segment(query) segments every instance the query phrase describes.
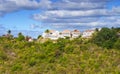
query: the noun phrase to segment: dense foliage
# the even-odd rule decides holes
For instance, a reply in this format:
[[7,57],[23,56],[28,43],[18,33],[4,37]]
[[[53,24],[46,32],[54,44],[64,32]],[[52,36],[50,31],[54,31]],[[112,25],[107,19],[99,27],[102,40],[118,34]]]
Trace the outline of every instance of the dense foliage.
[[[54,42],[50,40],[47,41],[43,43],[37,42],[18,41],[17,39],[8,39],[4,37],[0,37],[0,74],[111,74],[119,74],[120,72],[120,50],[115,49],[107,50],[109,49],[104,49],[92,43],[86,41],[86,42],[80,38],[74,39],[75,40],[64,39],[60,39]],[[118,42],[116,42],[116,46]]]
[[38,40],[39,41],[30,42],[26,41],[24,35],[23,37],[22,33],[19,33],[17,38],[13,38],[11,35],[11,31],[8,31],[8,35],[6,36],[0,37],[0,74],[120,74],[120,40],[118,36],[115,36],[118,34],[116,33],[120,31],[119,29],[114,29],[104,28],[100,31],[96,30],[96,32],[93,37],[92,39],[84,39],[80,37],[72,40],[70,38],[62,39],[58,39],[57,41],[53,41],[49,39],[44,39],[40,36]]
[[19,33],[18,36],[17,40],[20,41],[25,40],[25,38],[23,34],[21,33]]
[[98,45],[99,46],[103,47],[104,48],[109,48],[107,49],[113,48],[116,41],[118,40],[117,33],[116,29],[103,28],[93,36],[92,41],[94,43]]

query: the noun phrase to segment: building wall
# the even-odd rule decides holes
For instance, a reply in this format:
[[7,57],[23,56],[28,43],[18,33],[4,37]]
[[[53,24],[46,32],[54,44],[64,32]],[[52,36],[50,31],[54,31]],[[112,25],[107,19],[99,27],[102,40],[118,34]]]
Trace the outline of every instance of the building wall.
[[53,40],[57,40],[59,37],[59,32],[57,31],[50,33],[43,33],[42,36],[44,38],[49,38]]
[[72,38],[76,38],[80,36],[80,32],[72,32]]
[[92,36],[94,32],[95,31],[92,31],[88,32],[83,32],[82,37],[84,38],[88,38]]

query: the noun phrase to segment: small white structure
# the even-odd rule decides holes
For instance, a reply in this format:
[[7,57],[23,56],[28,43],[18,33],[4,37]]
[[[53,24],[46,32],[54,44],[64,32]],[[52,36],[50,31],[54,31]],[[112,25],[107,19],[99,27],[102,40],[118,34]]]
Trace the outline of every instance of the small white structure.
[[48,33],[43,33],[42,36],[44,38],[50,38],[52,40],[57,40],[59,37],[59,31],[51,30],[50,29]]
[[62,37],[71,37],[71,31],[69,30],[65,30],[61,32]]
[[32,42],[33,42],[33,39],[31,38],[27,41]]
[[91,38],[93,34],[95,31],[96,30],[87,30],[83,32],[82,37],[85,38]]
[[71,32],[72,38],[76,38],[80,36],[80,34],[81,34],[79,30],[75,30]]
[[65,38],[60,31],[59,36],[59,38]]

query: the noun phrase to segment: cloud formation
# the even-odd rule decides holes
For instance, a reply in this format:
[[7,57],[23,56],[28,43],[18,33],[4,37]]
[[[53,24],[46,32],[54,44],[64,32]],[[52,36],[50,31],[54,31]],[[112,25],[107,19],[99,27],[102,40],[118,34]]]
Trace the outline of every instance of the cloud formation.
[[49,8],[50,1],[48,0],[0,0],[0,16],[2,16],[8,13],[22,10],[32,10],[39,9],[42,8],[40,9]]
[[[47,10],[41,14],[42,13],[35,14],[33,15],[33,19],[41,22],[47,24],[53,24],[53,26],[61,28],[62,27],[66,27],[64,26],[68,27],[69,25],[73,27],[75,27],[77,24],[77,27],[81,27],[81,25],[87,27],[85,26],[99,27],[106,26],[110,27],[115,26],[119,26],[120,21],[118,19],[120,15],[120,6],[111,6],[111,8],[107,8],[108,3],[114,1],[115,1],[117,0],[58,0],[60,1],[52,2],[50,4],[48,9],[47,7]],[[116,2],[120,2],[120,1],[118,1]],[[60,25],[61,23],[61,27]],[[74,25],[71,25],[72,24]]]
[[[17,11],[24,10],[34,10],[39,9],[43,12],[33,14],[32,17],[32,19],[39,21],[43,24],[47,25],[45,26],[50,26],[54,28],[68,28],[66,27],[71,26],[71,28],[84,27],[95,27],[110,26],[108,27],[115,26],[119,26],[120,20],[119,21],[120,13],[120,6],[118,6],[110,5],[108,8],[108,4],[111,2],[115,2],[115,1],[120,3],[120,1],[118,0],[55,0],[57,1],[49,0],[0,0],[0,16],[4,16],[5,14]],[[33,27],[31,28],[39,27],[35,25],[30,25]]]

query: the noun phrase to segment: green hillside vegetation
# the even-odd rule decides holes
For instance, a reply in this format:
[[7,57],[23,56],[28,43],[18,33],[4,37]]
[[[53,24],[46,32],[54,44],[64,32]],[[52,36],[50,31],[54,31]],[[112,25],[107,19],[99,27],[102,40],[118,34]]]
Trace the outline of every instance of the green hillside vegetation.
[[120,39],[118,35],[117,34],[120,30],[120,29],[116,28],[118,29],[101,28],[103,29],[100,31],[96,31],[92,38],[90,39],[77,38],[72,40],[68,39],[58,39],[58,40],[53,42],[53,41],[48,39],[44,42],[39,42],[43,39],[42,38],[37,41],[30,42],[26,41],[24,36],[20,33],[18,34],[18,38],[9,37],[5,37],[1,36],[0,39],[0,74],[120,74]]

